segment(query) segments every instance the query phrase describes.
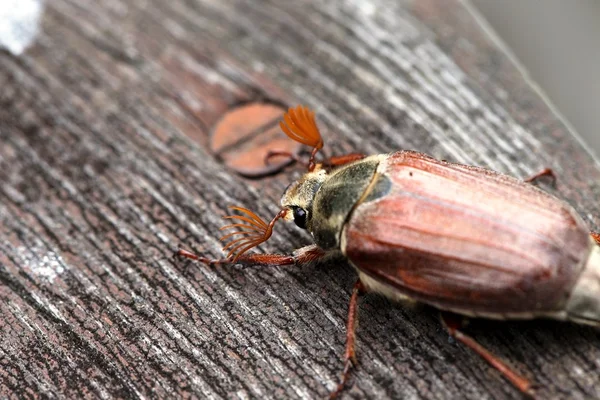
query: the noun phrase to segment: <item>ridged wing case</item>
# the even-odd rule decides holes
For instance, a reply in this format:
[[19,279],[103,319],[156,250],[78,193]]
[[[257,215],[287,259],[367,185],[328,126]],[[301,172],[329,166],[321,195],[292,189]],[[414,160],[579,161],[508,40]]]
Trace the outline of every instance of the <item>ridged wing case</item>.
[[359,271],[378,283],[413,299],[444,309],[491,316],[516,315],[526,313],[550,313],[563,307],[592,248],[587,227],[571,207],[529,183],[481,168],[439,161],[420,153],[404,151],[392,154],[382,159],[372,182],[348,219],[342,235],[342,251]]

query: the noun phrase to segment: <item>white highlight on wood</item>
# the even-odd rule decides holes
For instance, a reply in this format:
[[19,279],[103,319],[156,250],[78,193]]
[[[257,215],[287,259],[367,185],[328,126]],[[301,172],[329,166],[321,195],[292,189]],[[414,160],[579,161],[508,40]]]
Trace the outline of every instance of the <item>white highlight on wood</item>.
[[0,47],[5,48],[15,55],[20,55],[32,42],[37,34],[39,25],[40,16],[43,9],[43,2],[39,0],[2,0],[0,3]]
[[18,251],[26,262],[26,266],[32,274],[44,278],[50,282],[54,281],[56,277],[63,273],[65,264],[60,255],[52,251],[47,252],[40,258],[34,257],[31,255],[37,253],[36,251],[32,251],[25,247],[19,247]]

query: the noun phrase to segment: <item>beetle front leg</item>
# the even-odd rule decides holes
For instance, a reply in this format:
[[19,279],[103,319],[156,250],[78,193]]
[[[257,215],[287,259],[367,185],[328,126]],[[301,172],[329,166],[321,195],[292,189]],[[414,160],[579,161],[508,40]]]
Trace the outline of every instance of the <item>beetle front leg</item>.
[[264,161],[265,165],[269,165],[272,158],[279,157],[285,157],[292,161],[305,166],[308,167],[308,162],[302,159],[296,154],[288,151],[278,150],[269,150],[265,156]]
[[366,155],[359,153],[351,153],[345,155],[337,156],[333,156],[328,159],[323,163],[326,165],[335,167],[347,164],[356,161],[360,160],[366,157]]
[[352,366],[357,364],[355,352],[355,333],[358,321],[358,299],[360,295],[366,293],[366,289],[359,278],[354,285],[350,301],[347,320],[346,335],[346,346],[344,356],[344,366],[340,381],[335,390],[330,394],[329,399],[335,399],[343,390],[347,381]]
[[[340,166],[356,161],[360,160],[366,157],[366,155],[359,153],[351,153],[347,154],[338,156],[333,156],[325,160],[323,164],[329,167],[335,167]],[[309,163],[302,159],[297,155],[291,152],[287,151],[273,150],[269,150],[264,159],[265,164],[268,165],[271,159],[277,157],[286,157],[293,161],[297,163],[308,167]]]
[[522,376],[501,360],[478,343],[472,338],[459,330],[462,320],[460,316],[446,312],[441,312],[440,314],[443,325],[450,335],[474,351],[484,359],[497,370],[518,389],[527,396],[534,398],[534,393],[531,382],[526,378]]
[[241,255],[236,261],[232,258],[212,259],[201,256],[183,249],[178,249],[174,256],[195,260],[210,266],[223,265],[240,264],[250,266],[256,265],[277,266],[282,266],[298,264],[304,264],[318,260],[324,257],[327,253],[314,245],[310,245],[295,251],[293,255],[275,254],[247,254]]

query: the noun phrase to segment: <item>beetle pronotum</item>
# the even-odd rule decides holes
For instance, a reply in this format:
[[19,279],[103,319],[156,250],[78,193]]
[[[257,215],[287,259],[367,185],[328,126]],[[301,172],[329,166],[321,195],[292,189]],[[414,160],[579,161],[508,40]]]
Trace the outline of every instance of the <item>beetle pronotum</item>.
[[[288,187],[281,199],[281,210],[268,224],[247,208],[231,207],[241,214],[224,217],[235,222],[221,229],[242,228],[224,236],[220,240],[232,239],[223,249],[229,253],[223,260],[212,260],[180,249],[178,254],[210,265],[232,263],[274,265],[300,264],[320,259],[329,254],[341,253],[356,270],[359,277],[352,291],[348,315],[344,366],[340,382],[331,397],[336,397],[343,389],[355,359],[354,347],[359,295],[369,291],[378,292],[394,300],[422,302],[442,310],[442,322],[450,334],[483,357],[523,393],[532,394],[531,383],[461,331],[456,315],[502,319],[528,319],[544,317],[600,326],[600,235],[589,231],[582,219],[569,205],[529,183],[539,175],[524,181],[481,168],[441,161],[420,153],[407,151],[369,156],[351,154],[316,163],[314,158],[324,144],[311,110],[299,105],[285,113],[280,128],[292,139],[312,147],[307,173]],[[296,251],[292,255],[244,253],[270,238],[274,224],[280,219],[291,220],[311,233],[315,244]],[[540,174],[549,175],[551,171],[545,170]]]

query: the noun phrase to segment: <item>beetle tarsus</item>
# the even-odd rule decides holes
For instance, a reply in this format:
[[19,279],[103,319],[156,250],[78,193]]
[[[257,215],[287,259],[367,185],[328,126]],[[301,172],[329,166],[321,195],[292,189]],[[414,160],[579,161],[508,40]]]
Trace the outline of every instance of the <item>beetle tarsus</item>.
[[462,324],[463,317],[451,313],[443,312],[440,314],[443,325],[451,336],[465,345],[474,351],[496,369],[519,390],[524,394],[531,398],[535,398],[535,393],[532,385],[530,381],[518,373],[496,356],[490,352],[472,338],[459,330]]
[[295,162],[308,168],[308,162],[299,157],[298,155],[288,151],[274,150],[269,150],[265,156],[264,161],[265,165],[270,165],[271,159],[277,157],[287,157],[290,163]]
[[173,255],[174,258],[185,258],[199,261],[202,257],[196,254],[180,248],[178,248],[176,252]]
[[344,355],[344,368],[339,383],[334,391],[330,394],[329,399],[334,399],[343,391],[350,374],[352,367],[357,365],[356,353],[355,352],[356,330],[358,319],[358,297],[366,293],[366,289],[360,280],[357,280],[353,288],[349,306],[346,331],[346,347]]
[[221,264],[225,263],[232,261],[228,259],[217,260],[219,259],[210,259],[180,248],[172,255],[176,258],[185,258],[200,262],[212,267],[218,264]]
[[341,393],[344,389],[347,381],[349,377],[351,369],[356,365],[352,359],[347,359],[344,364],[344,368],[341,377],[340,381],[336,387],[335,391],[331,392],[329,396],[329,400],[336,399]]
[[544,169],[533,175],[523,180],[526,182],[535,184],[538,179],[542,177],[550,177],[552,186],[556,186],[557,180],[556,174],[554,172],[551,168],[544,168]]
[[592,237],[599,246],[600,244],[600,233],[598,232],[592,232],[590,233]]

